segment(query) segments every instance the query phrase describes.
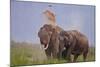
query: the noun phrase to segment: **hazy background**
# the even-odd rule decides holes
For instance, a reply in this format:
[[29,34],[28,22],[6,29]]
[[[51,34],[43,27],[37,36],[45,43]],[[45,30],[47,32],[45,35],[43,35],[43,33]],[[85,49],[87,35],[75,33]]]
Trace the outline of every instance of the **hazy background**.
[[[56,14],[56,21],[59,26],[66,30],[76,29],[80,31],[86,35],[88,37],[90,44],[94,45],[95,41],[94,42],[95,36],[94,37],[95,29],[95,7],[93,6],[88,6],[90,5],[86,6],[74,5],[56,4],[42,3],[26,2],[17,2],[12,0],[11,3],[11,40],[14,40],[20,42],[27,41],[25,42],[39,43],[39,39],[37,33],[42,25],[44,24],[43,17],[43,16],[42,12],[46,10],[46,9],[50,9],[51,10]],[[48,5],[52,5],[52,7],[48,7]]]

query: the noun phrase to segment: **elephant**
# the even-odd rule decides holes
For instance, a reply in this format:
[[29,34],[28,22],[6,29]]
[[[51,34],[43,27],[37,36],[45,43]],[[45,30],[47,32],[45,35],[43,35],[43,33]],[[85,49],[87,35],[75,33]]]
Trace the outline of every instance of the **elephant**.
[[74,63],[77,59],[79,55],[83,54],[84,61],[85,61],[87,56],[88,52],[89,45],[87,37],[78,31],[77,30],[73,30],[65,31],[61,28],[58,26],[53,26],[49,24],[46,24],[42,27],[41,27],[38,33],[38,35],[40,39],[41,44],[44,46],[45,51],[48,58],[52,57],[55,58],[62,58],[63,56],[66,57],[66,58],[70,63],[71,59],[71,55],[74,55],[74,61],[73,59]]
[[74,57],[73,62],[77,62],[76,61],[78,57],[78,56],[82,54],[83,56],[83,60],[86,61],[86,59],[89,49],[89,43],[87,37],[78,31],[76,30],[71,30],[67,31],[63,31],[59,34],[62,35],[63,39],[64,37],[64,41],[65,45],[64,43],[65,50],[62,51],[62,55],[63,57],[68,59],[69,63],[70,62],[72,61],[71,57],[71,53]]
[[[41,27],[38,33],[38,35],[40,39],[41,44],[43,45],[47,56],[49,58],[54,57],[52,58],[57,58],[59,53],[59,35],[58,30],[62,29],[58,27],[57,25],[57,27],[55,26],[49,25],[51,24],[46,24],[42,27]],[[55,28],[59,28],[60,29],[57,29]]]

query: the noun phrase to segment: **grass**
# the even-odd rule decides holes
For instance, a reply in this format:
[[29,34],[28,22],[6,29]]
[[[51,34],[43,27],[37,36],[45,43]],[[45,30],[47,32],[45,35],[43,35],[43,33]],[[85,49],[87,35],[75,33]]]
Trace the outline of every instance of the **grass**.
[[[14,67],[14,66],[27,65],[33,65],[48,64],[54,64],[63,63],[67,63],[67,61],[63,59],[59,60],[55,59],[51,59],[47,60],[45,53],[45,51],[41,48],[39,44],[35,44],[27,43],[26,42],[20,43],[12,41],[11,42],[11,59],[10,57],[11,61],[10,60],[11,64],[10,65]],[[88,58],[87,56],[87,61],[95,61],[95,49],[96,48],[92,47],[89,49]],[[83,57],[81,56],[80,55],[77,61],[80,62],[84,61],[83,60]]]

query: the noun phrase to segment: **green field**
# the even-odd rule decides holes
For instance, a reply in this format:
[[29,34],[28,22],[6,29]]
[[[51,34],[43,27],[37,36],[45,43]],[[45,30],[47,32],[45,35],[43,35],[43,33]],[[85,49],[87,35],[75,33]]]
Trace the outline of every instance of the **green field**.
[[[39,44],[33,44],[24,42],[22,43],[11,41],[11,55],[10,60],[11,58],[11,64],[9,65],[13,66],[26,65],[31,65],[44,64],[48,64],[63,63],[67,63],[67,60],[61,59],[62,60],[53,59],[47,60],[47,58],[45,54],[45,52],[41,47]],[[96,48],[93,47],[89,48],[89,53],[88,54],[87,61],[95,61],[95,49]],[[83,61],[83,60],[82,56],[79,56],[78,60],[76,61],[81,62]]]

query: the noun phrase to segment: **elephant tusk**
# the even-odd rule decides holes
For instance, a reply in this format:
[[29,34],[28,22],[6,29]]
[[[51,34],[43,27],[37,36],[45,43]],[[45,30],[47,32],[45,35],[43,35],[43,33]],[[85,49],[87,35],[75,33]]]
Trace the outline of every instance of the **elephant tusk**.
[[45,51],[48,47],[48,43],[47,45],[44,49]]

